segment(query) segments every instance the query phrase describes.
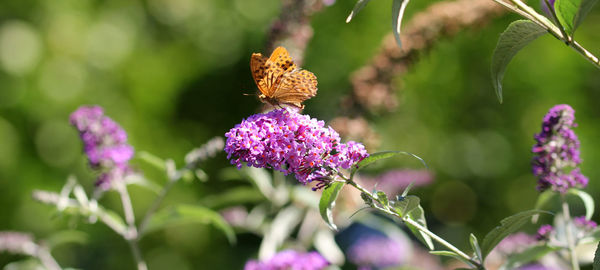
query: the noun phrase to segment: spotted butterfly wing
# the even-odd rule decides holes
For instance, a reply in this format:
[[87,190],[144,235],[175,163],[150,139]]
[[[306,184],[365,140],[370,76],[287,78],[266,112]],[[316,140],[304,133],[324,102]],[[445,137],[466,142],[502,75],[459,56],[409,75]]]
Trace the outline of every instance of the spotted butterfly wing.
[[253,78],[260,92],[259,98],[263,101],[273,105],[288,104],[301,108],[303,107],[302,102],[316,95],[317,87],[316,75],[308,71],[299,69],[293,61],[286,49],[282,47],[277,47],[268,59],[259,53],[254,53],[251,58],[250,64]]

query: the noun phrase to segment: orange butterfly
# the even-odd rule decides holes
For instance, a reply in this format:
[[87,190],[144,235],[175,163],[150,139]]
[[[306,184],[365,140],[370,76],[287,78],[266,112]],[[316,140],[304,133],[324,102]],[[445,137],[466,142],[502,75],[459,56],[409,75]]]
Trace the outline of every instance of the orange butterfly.
[[269,58],[265,57],[260,53],[252,53],[250,64],[253,78],[261,94],[259,96],[260,100],[275,106],[282,104],[287,104],[292,105],[301,109],[305,106],[300,103],[316,95],[317,89],[317,83],[316,76],[312,73],[306,70],[299,69],[293,61],[286,49],[282,47],[277,47],[273,52]]

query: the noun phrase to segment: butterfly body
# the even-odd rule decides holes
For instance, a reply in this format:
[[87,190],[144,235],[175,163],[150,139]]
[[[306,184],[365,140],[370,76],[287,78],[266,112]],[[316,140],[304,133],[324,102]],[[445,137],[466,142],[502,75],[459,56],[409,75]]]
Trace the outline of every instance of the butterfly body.
[[299,108],[303,108],[302,102],[316,95],[317,89],[317,83],[316,76],[312,73],[306,70],[299,69],[289,55],[288,51],[282,47],[277,47],[268,58],[259,53],[252,54],[250,64],[253,78],[260,92],[258,96],[262,102],[268,103],[274,106],[279,106],[283,104],[291,105]]

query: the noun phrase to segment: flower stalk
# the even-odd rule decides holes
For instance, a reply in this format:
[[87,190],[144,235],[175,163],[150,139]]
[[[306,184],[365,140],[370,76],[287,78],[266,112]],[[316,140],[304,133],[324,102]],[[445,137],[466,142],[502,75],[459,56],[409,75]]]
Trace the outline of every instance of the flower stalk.
[[570,260],[573,270],[580,270],[577,256],[575,250],[575,241],[573,231],[573,221],[572,223],[569,207],[564,194],[561,196],[562,204],[562,211],[565,218],[566,235],[569,253],[570,253]]
[[[556,38],[564,42],[565,44],[573,49],[594,65],[595,67],[600,69],[600,59],[582,46],[577,41],[573,40],[572,36],[566,33],[566,32],[562,26],[558,27],[544,16],[538,13],[532,8],[520,0],[509,0],[510,3],[505,2],[505,0],[493,0],[493,1],[518,14],[530,20],[546,30]],[[550,7],[552,13],[555,13]]]
[[390,209],[389,205],[382,203],[380,199],[354,181],[340,173],[337,174],[348,184],[365,194],[375,202],[378,204],[373,204],[372,207],[384,213],[397,217],[401,219],[405,222],[413,226],[418,230],[428,235],[434,240],[466,260],[479,269],[483,269],[483,265],[474,260],[469,256],[453,245],[421,225],[417,222],[413,220],[407,215],[402,216],[396,212]]

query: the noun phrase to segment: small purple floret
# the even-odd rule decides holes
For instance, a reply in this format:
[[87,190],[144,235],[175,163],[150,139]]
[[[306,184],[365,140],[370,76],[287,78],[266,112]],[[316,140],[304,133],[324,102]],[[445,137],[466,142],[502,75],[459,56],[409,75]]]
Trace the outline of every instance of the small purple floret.
[[576,126],[575,122],[574,111],[569,105],[564,104],[554,106],[544,117],[542,125],[542,130],[534,136],[536,143],[531,150],[535,155],[532,162],[532,169],[533,173],[538,179],[538,190],[543,191],[550,188],[553,190],[563,193],[573,187],[584,187],[588,184],[588,180],[577,167],[581,162],[579,149],[580,143],[576,135],[571,128]]
[[294,174],[297,180],[304,184],[314,181],[320,182],[316,188],[324,187],[330,181],[332,176],[338,168],[348,169],[354,164],[368,156],[363,145],[352,141],[341,143],[339,134],[329,126],[325,127],[324,122],[295,112],[287,109],[280,109],[265,113],[253,115],[238,124],[225,134],[227,138],[225,150],[231,163],[240,168],[245,164],[257,168],[270,168],[287,174]]
[[548,240],[553,232],[554,231],[554,227],[552,225],[546,224],[547,225],[542,225],[538,230],[536,235],[536,239],[539,241],[544,240]]
[[591,220],[589,220],[584,216],[578,216],[580,217],[575,217],[573,221],[576,226],[582,228],[586,230],[591,230],[596,228],[597,227],[597,223]]
[[249,260],[245,265],[244,270],[288,270],[292,269],[297,270],[318,270],[323,269],[329,265],[329,262],[317,252],[302,253],[292,250],[286,250],[278,253],[266,261]]
[[122,179],[132,171],[127,162],[134,156],[134,148],[127,143],[127,134],[119,125],[111,119],[105,116],[102,108],[98,106],[82,106],[70,115],[70,123],[78,129],[81,138],[84,144],[84,151],[92,168],[102,172],[97,180],[96,184],[100,189],[105,190],[110,188],[113,181],[118,179]]

